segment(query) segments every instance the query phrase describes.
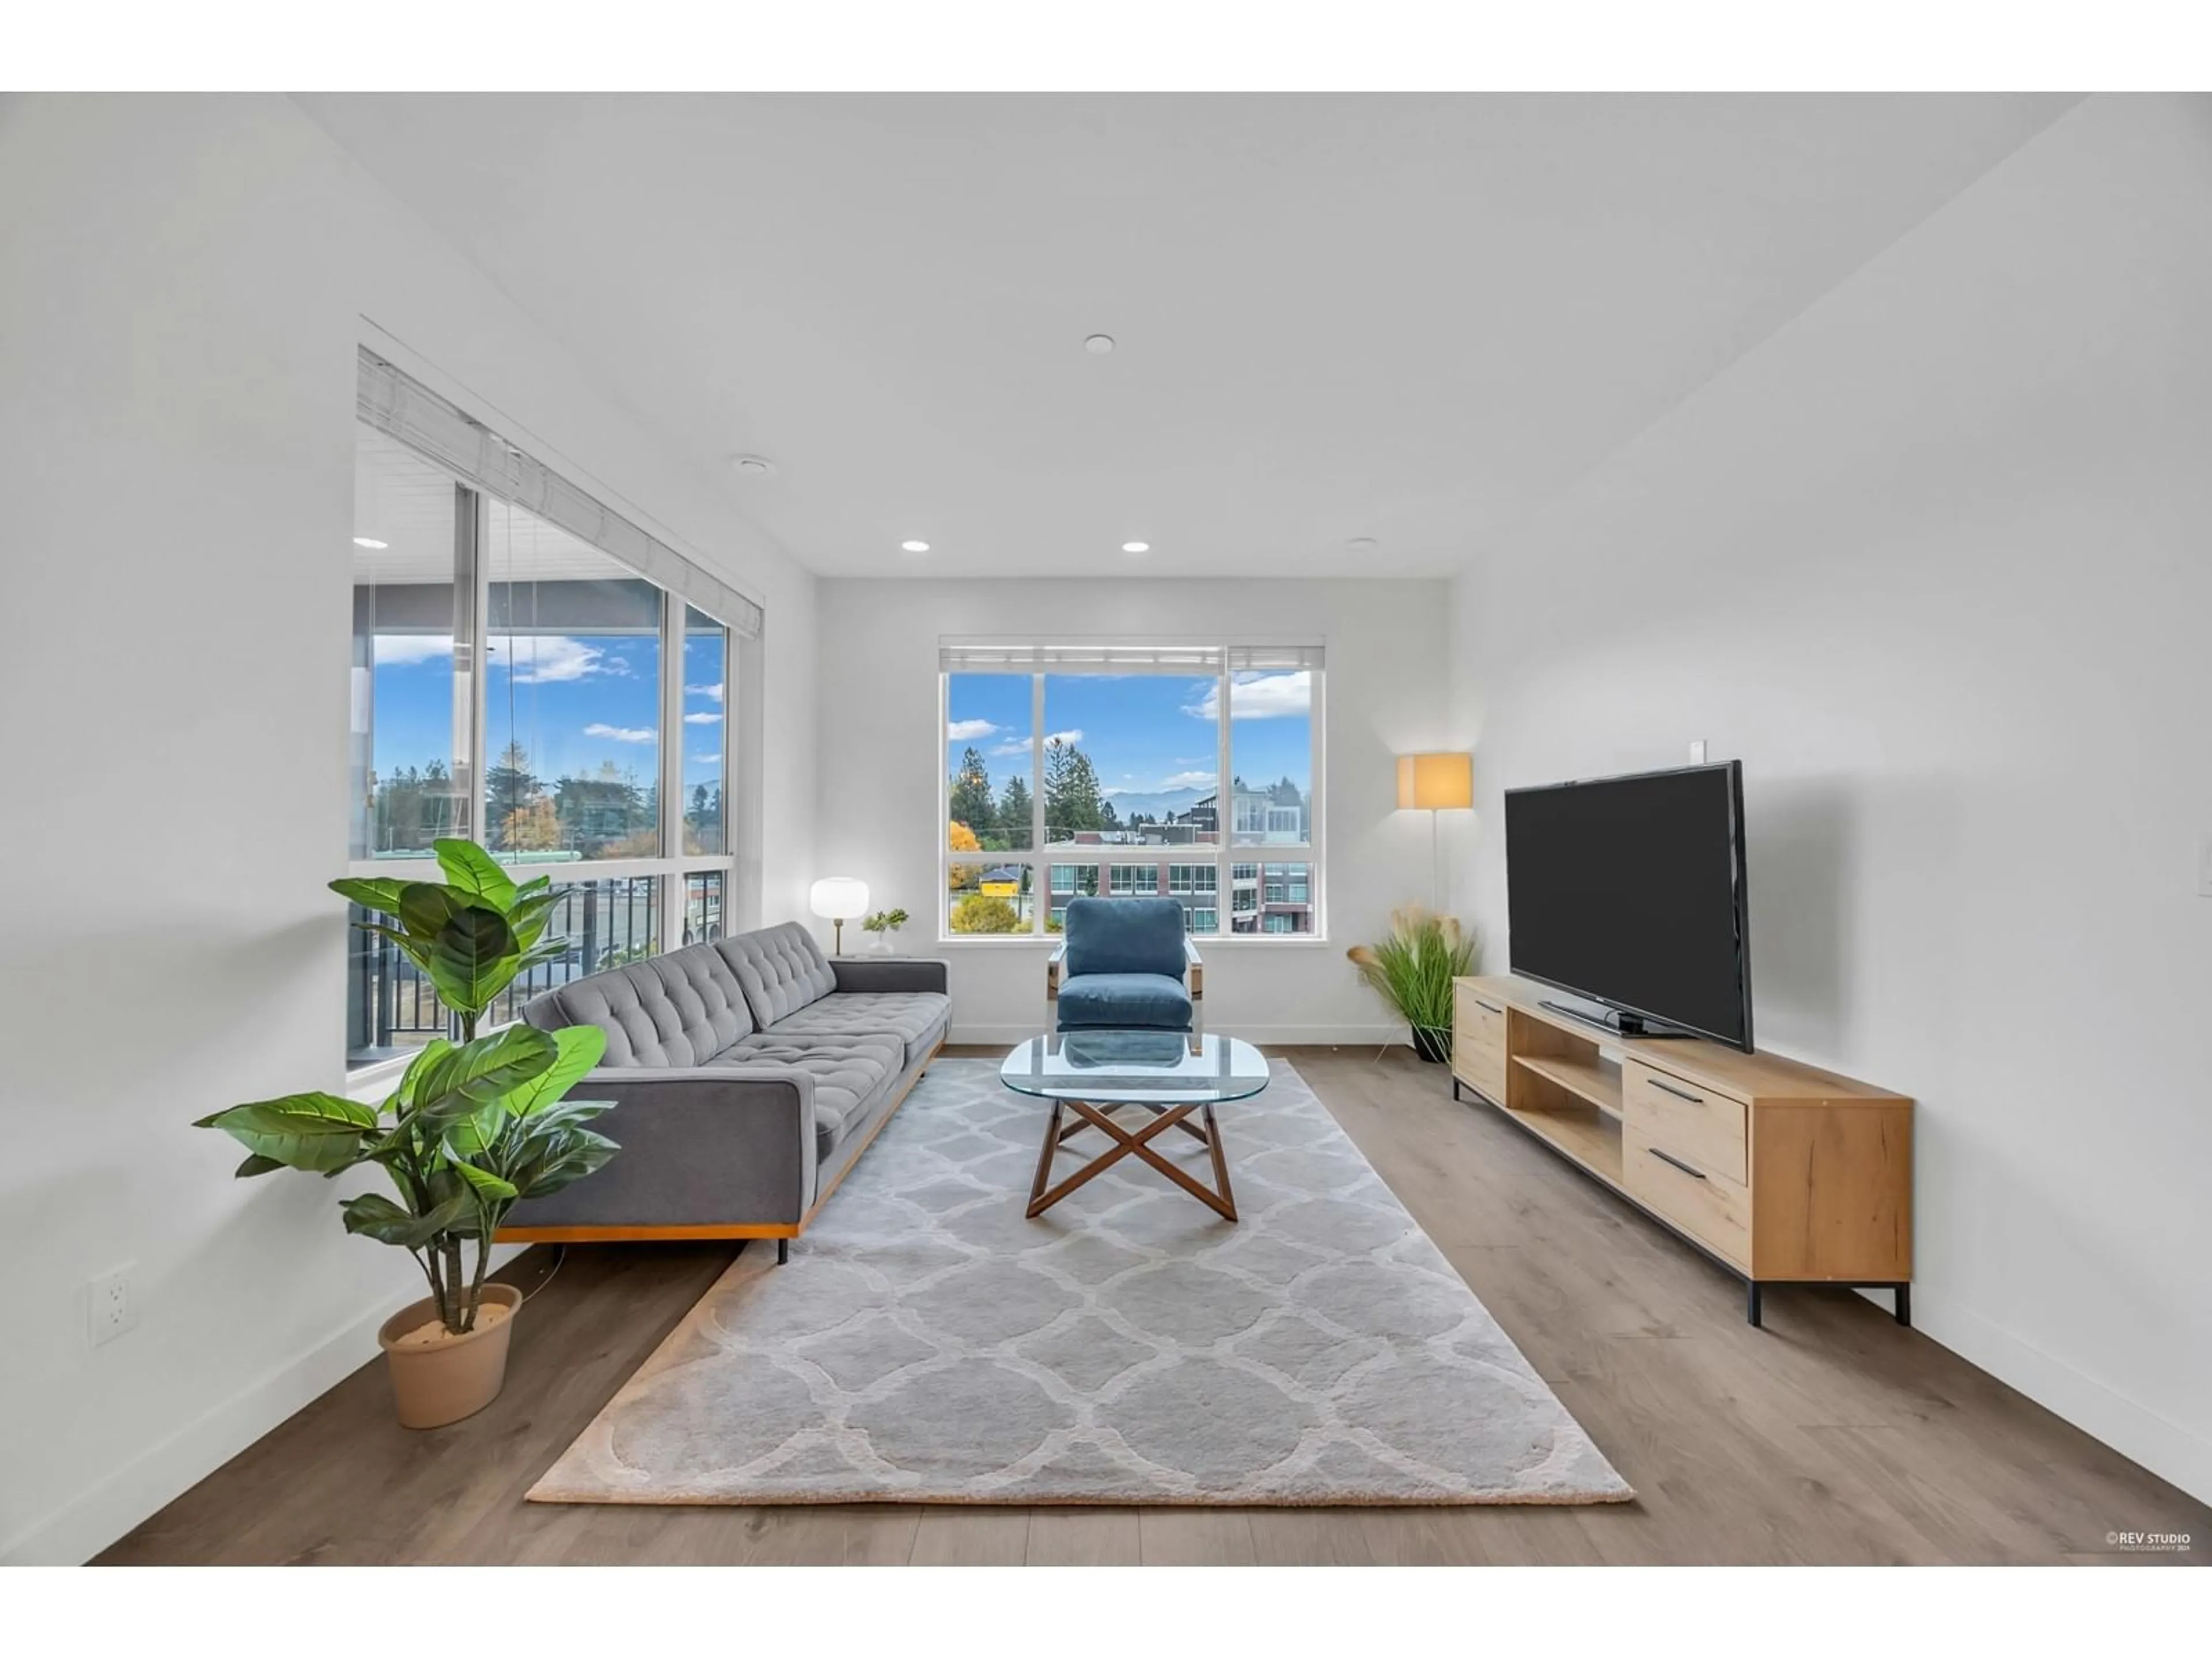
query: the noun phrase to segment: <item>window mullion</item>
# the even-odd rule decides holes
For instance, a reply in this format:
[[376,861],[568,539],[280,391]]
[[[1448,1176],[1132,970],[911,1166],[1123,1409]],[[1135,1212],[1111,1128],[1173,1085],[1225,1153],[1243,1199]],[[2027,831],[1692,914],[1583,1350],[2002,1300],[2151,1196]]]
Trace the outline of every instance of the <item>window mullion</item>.
[[[1042,673],[1032,675],[1031,743],[1032,882],[1035,886],[1042,876],[1043,887],[1049,887],[1049,864],[1043,857],[1048,834],[1047,820],[1043,766],[1045,732],[1045,677]],[[1041,902],[1033,903],[1032,933],[1044,935],[1050,908],[1050,893],[1047,891],[1037,894]]]
[[1227,641],[1223,641],[1218,684],[1217,759],[1217,891],[1230,894],[1232,909],[1224,933],[1234,933],[1232,881],[1234,796],[1231,769],[1233,681]]
[[664,856],[679,860],[683,854],[683,691],[685,666],[685,600],[675,592],[661,591],[658,831]]

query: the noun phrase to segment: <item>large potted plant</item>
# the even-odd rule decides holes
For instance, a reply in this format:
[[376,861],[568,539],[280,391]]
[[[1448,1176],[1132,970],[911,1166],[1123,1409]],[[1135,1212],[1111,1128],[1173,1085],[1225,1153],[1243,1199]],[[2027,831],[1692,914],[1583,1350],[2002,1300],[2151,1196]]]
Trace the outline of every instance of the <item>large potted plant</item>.
[[1414,1050],[1425,1061],[1448,1061],[1451,1054],[1455,979],[1472,973],[1476,944],[1454,918],[1436,915],[1419,906],[1405,906],[1393,912],[1391,934],[1378,945],[1353,946],[1347,953],[1363,981],[1382,995],[1410,1026]]
[[521,1293],[486,1280],[494,1233],[515,1201],[549,1194],[599,1169],[618,1148],[586,1125],[612,1103],[562,1098],[601,1059],[605,1034],[588,1026],[548,1033],[519,1024],[479,1038],[480,1019],[520,971],[566,955],[566,941],[543,937],[556,898],[544,876],[519,886],[477,846],[447,839],[434,845],[444,883],[385,879],[332,881],[336,892],[386,919],[360,925],[390,940],[417,966],[459,1021],[462,1041],[434,1040],[409,1065],[393,1092],[379,1107],[318,1091],[235,1106],[198,1121],[229,1134],[248,1150],[236,1176],[252,1178],[284,1167],[332,1176],[366,1163],[382,1169],[397,1194],[364,1194],[340,1204],[346,1231],[409,1250],[423,1273],[430,1294],[388,1319],[380,1331],[402,1425],[428,1429],[460,1419],[489,1404],[502,1387],[511,1322]]

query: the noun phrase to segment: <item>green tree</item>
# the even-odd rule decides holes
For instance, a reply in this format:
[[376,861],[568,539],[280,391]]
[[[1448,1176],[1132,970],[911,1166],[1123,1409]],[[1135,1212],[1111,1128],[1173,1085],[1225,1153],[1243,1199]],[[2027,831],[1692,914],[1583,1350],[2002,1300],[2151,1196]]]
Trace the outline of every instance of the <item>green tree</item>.
[[1047,745],[1045,759],[1046,817],[1049,838],[1100,830],[1104,825],[1098,781],[1090,758],[1069,743],[1057,738]]
[[511,741],[502,751],[498,763],[486,769],[487,823],[494,827],[492,845],[495,848],[506,847],[500,828],[527,810],[544,792],[541,781],[531,772],[528,753],[519,742]]
[[1028,848],[1031,844],[1033,798],[1026,781],[1018,774],[1006,780],[996,811],[995,822],[999,836],[1005,847],[1016,849]]
[[952,777],[947,816],[952,823],[967,825],[979,838],[993,830],[995,815],[988,773],[981,752],[971,745],[966,749]]

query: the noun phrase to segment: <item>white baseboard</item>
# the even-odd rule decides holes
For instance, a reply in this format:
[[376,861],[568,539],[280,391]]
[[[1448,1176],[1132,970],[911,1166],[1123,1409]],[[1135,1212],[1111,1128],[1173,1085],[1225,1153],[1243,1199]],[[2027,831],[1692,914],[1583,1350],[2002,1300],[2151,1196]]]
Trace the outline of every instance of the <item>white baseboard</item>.
[[[86,1562],[377,1355],[376,1330],[402,1303],[386,1300],[349,1322],[307,1351],[271,1371],[114,1472],[0,1547],[0,1565],[74,1565]],[[494,1266],[502,1265],[527,1247],[512,1245],[494,1252]]]
[[[1407,1037],[1404,1025],[1254,1026],[1243,1024],[1220,1025],[1207,1024],[1207,1033],[1232,1036],[1255,1043],[1275,1046],[1336,1046],[1375,1048],[1385,1045],[1407,1046]],[[947,1041],[956,1044],[1002,1044],[1010,1047],[1039,1034],[1040,1026],[1033,1024],[999,1025],[953,1025]]]
[[[2203,1502],[2212,1503],[2212,1443],[2124,1397],[2112,1389],[2003,1330],[1987,1319],[1915,1284],[1912,1314],[1914,1328],[2087,1434]],[[2159,1517],[2115,1516],[2110,1525],[2121,1529],[2153,1526]],[[1869,1298],[1887,1310],[1887,1292],[1871,1292]]]

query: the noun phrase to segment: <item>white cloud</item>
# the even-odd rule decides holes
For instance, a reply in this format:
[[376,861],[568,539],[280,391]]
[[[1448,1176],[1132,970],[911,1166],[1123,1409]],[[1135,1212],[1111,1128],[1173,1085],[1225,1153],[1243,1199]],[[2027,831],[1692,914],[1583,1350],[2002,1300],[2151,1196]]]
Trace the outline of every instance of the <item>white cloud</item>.
[[379,665],[407,665],[451,658],[454,646],[450,636],[410,635],[377,635],[374,640],[374,661]]
[[966,742],[992,735],[1002,729],[995,724],[985,720],[975,719],[949,722],[947,729],[948,742]]
[[688,757],[691,763],[698,765],[718,766],[722,763],[722,757],[716,755],[692,755]]
[[686,724],[699,725],[719,724],[725,717],[720,711],[694,711],[684,714],[683,718]]
[[586,735],[629,744],[647,744],[656,741],[657,733],[650,728],[624,728],[594,721],[583,728]]
[[516,684],[568,683],[610,672],[602,649],[566,635],[500,635],[491,645],[495,666],[503,662]]
[[[1311,706],[1311,687],[1310,670],[1276,673],[1257,673],[1237,676],[1231,695],[1232,720],[1259,720],[1308,714]],[[1209,685],[1201,699],[1195,704],[1183,706],[1182,713],[1201,720],[1218,720],[1219,709],[1218,682]]]
[[687,693],[705,697],[717,703],[724,702],[725,688],[721,682],[710,684],[687,684],[686,689]]
[[[993,745],[989,752],[994,757],[1008,757],[1029,754],[1032,747],[1031,738],[1022,736]],[[1045,742],[1048,746],[1055,742],[1073,744],[1080,742],[1085,734],[1081,728],[1074,728],[1046,734]]]

